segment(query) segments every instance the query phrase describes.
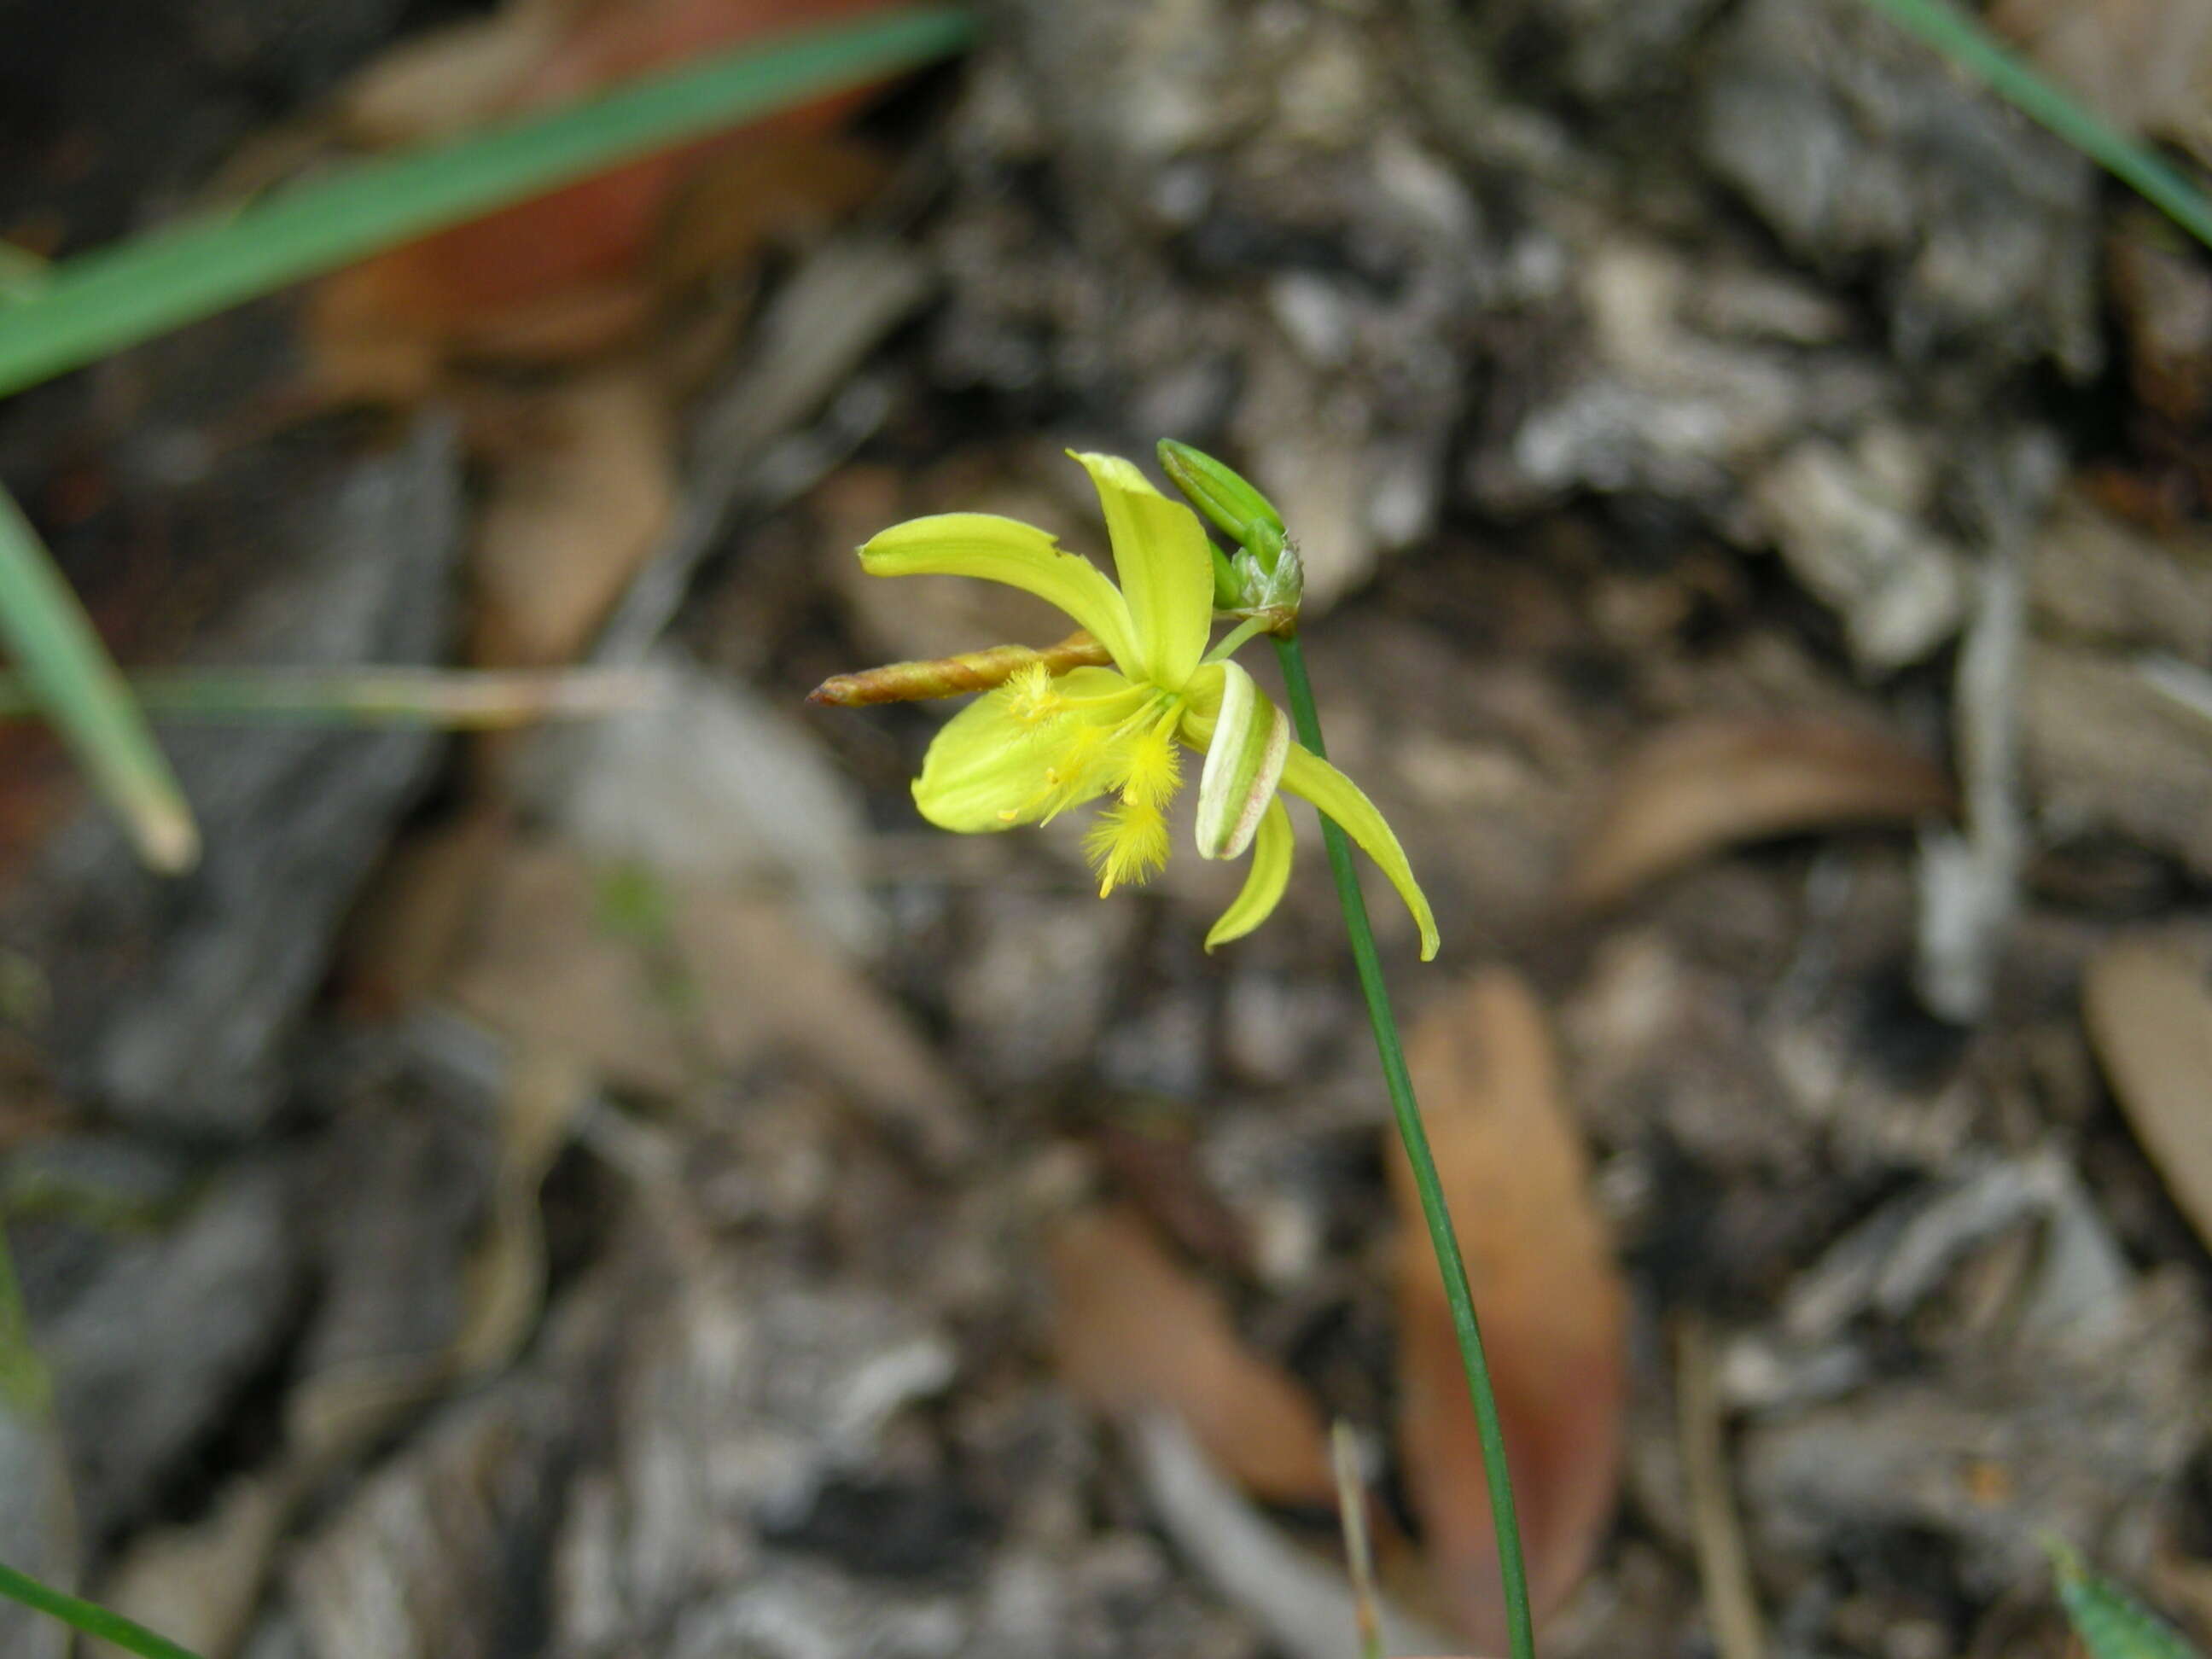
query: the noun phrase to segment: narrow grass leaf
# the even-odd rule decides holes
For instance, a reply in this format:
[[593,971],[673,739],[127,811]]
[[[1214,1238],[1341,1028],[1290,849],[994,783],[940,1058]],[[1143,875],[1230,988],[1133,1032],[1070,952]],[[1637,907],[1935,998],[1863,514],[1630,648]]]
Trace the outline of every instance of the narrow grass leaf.
[[2181,1633],[2113,1580],[2092,1574],[2070,1547],[2049,1542],[2062,1603],[2075,1632],[2094,1659],[2203,1659],[2202,1655]]
[[205,216],[56,265],[46,283],[0,312],[0,396],[25,387],[222,309],[636,157],[834,92],[866,84],[959,51],[973,32],[966,11],[926,5],[720,54],[556,112],[350,169],[238,210]]
[[1929,45],[1958,68],[1969,74],[2138,191],[2200,241],[2212,246],[2212,200],[2148,147],[2132,139],[1997,40],[1978,21],[1961,11],[1948,0],[1866,0],[1868,3]]
[[103,1607],[63,1593],[4,1564],[0,1564],[0,1595],[56,1619],[86,1635],[112,1644],[144,1659],[198,1659],[191,1651]]
[[173,873],[189,868],[198,858],[199,836],[179,786],[85,613],[14,499],[0,490],[0,640],[13,656],[30,696],[67,741],[97,790],[122,819],[144,861],[157,870]]

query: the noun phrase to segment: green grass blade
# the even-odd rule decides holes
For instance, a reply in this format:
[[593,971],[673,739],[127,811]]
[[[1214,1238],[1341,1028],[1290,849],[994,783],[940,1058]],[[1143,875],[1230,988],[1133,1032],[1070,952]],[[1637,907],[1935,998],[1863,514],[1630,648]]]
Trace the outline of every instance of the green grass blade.
[[1982,25],[1945,0],[1866,0],[1869,3],[1932,46],[1956,66],[1975,76],[2022,112],[2103,166],[2203,243],[2212,246],[2212,200],[2148,147],[2128,137],[2002,44]]
[[2094,1659],[2203,1659],[2196,1648],[2174,1627],[2148,1608],[2118,1582],[2091,1573],[2077,1554],[2063,1542],[2045,1540],[2045,1548],[2051,1555],[2061,1601],[2071,1625]]
[[0,1595],[56,1619],[89,1637],[109,1643],[146,1659],[198,1659],[191,1651],[125,1618],[96,1604],[60,1592],[4,1564],[0,1564]]
[[206,216],[56,264],[46,282],[0,310],[0,396],[12,392],[226,307],[637,157],[825,94],[865,84],[959,51],[973,33],[969,15],[956,7],[906,9],[845,26],[758,43],[629,85],[592,100],[445,144],[364,164],[226,215]]
[[157,870],[173,873],[189,868],[198,857],[199,836],[182,793],[84,611],[13,498],[0,489],[0,636],[38,707],[69,744],[95,788],[120,817],[144,861]]

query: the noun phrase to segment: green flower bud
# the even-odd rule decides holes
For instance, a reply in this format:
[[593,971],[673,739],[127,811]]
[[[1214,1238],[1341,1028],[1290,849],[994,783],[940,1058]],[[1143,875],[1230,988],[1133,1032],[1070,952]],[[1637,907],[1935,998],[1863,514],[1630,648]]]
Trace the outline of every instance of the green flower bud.
[[1163,438],[1157,447],[1161,464],[1171,482],[1217,529],[1254,554],[1271,571],[1285,539],[1285,526],[1273,505],[1243,477],[1220,461],[1189,446]]
[[1280,539],[1272,561],[1263,563],[1260,556],[1250,550],[1241,551],[1230,562],[1237,581],[1237,600],[1228,608],[1243,612],[1272,611],[1296,613],[1303,599],[1303,561],[1294,544]]

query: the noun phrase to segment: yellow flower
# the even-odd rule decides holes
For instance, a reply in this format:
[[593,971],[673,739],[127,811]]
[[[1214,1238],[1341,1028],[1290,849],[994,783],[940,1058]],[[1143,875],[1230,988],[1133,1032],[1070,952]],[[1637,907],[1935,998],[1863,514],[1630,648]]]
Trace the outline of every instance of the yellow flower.
[[1189,508],[1163,495],[1125,459],[1076,453],[1098,492],[1120,586],[1040,529],[994,514],[954,514],[915,520],[883,532],[858,550],[866,571],[884,577],[943,573],[998,581],[1039,596],[1069,615],[1110,654],[1114,667],[1082,666],[1056,676],[1034,662],[951,719],[932,743],[913,795],[929,822],[956,833],[990,832],[1048,820],[1066,810],[1112,796],[1085,842],[1105,896],[1117,884],[1142,883],[1164,863],[1170,846],[1165,810],[1182,786],[1180,746],[1202,754],[1195,839],[1201,857],[1253,856],[1244,888],[1207,935],[1207,949],[1251,932],[1275,908],[1289,880],[1293,835],[1278,790],[1306,799],[1338,823],[1387,876],[1419,925],[1425,961],[1437,949],[1435,921],[1395,835],[1370,800],[1344,775],[1291,738],[1288,720],[1237,664],[1206,649],[1213,622],[1214,556],[1203,526]]

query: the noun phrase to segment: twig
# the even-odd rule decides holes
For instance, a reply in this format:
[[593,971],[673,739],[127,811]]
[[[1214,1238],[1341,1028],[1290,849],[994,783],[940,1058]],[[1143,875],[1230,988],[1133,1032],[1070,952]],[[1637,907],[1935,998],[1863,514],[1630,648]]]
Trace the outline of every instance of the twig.
[[1365,1484],[1360,1468],[1356,1437],[1349,1423],[1339,1418],[1333,1425],[1331,1437],[1332,1459],[1340,1507],[1340,1517],[1352,1589],[1360,1659],[1383,1659],[1383,1643],[1374,1580],[1371,1544],[1367,1522]]
[[[328,668],[167,672],[131,675],[125,684],[142,710],[151,719],[218,723],[423,726],[458,729],[502,728],[550,719],[586,718],[634,710],[650,705],[657,686],[648,672],[615,670],[489,671],[352,666]],[[0,673],[0,720],[33,717],[43,712],[21,676]]]
[[1711,1340],[1702,1320],[1693,1313],[1680,1319],[1675,1331],[1678,1431],[1700,1581],[1715,1646],[1721,1659],[1762,1659],[1766,1643],[1741,1529],[1730,1492]]

